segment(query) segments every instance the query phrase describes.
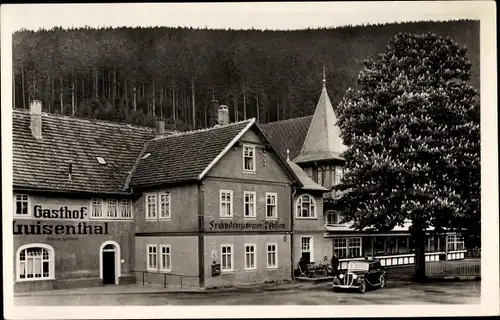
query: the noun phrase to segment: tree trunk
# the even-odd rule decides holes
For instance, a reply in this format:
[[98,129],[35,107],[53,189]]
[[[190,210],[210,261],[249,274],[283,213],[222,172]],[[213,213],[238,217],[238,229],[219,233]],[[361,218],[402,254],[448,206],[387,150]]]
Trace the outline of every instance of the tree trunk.
[[71,113],[73,117],[75,114],[75,84],[74,79],[72,79],[71,88],[71,107],[72,105]]
[[22,90],[22,97],[23,109],[26,109],[26,97],[25,88],[24,73],[24,69],[22,65],[21,66],[21,72]]
[[82,83],[82,93],[81,100],[82,102],[85,101],[85,81],[82,77],[81,85]]
[[49,107],[49,111],[50,113],[50,107],[52,106],[56,107],[54,106],[55,104],[55,79],[52,79],[51,84],[52,88],[51,93],[51,106]]
[[235,89],[233,98],[234,100],[234,121],[237,122],[238,122],[238,104],[237,93],[237,89],[236,91]]
[[257,91],[256,98],[256,120],[258,124],[259,122],[260,115],[259,102],[259,94]]
[[280,108],[280,104],[279,104],[280,102],[278,98],[277,103],[277,120],[275,121],[279,121],[280,117],[279,119]]
[[160,119],[163,119],[163,104],[164,94],[164,90],[163,85],[160,89],[160,99],[159,103],[160,111]]
[[192,79],[191,93],[192,111],[192,117],[193,129],[196,129],[196,122],[195,105],[195,94],[194,79]]
[[117,81],[116,70],[113,70],[112,90],[112,94],[111,99],[113,106],[115,103],[117,93],[116,86]]
[[16,102],[15,97],[16,99],[16,88],[15,75],[15,71],[13,71],[12,74],[13,77],[12,80],[13,98],[13,102],[12,104],[14,108],[16,107],[15,102]]
[[124,92],[125,106],[128,113],[129,108],[128,103],[128,79],[125,79],[124,88]]
[[103,68],[101,79],[102,84],[101,86],[102,90],[101,94],[104,98],[106,97],[105,88],[105,77],[104,70]]
[[176,84],[172,83],[172,118],[175,125],[176,121],[176,114],[175,97],[175,85]]
[[152,115],[155,116],[156,116],[156,101],[155,86],[155,82],[153,78],[152,87]]
[[133,90],[133,107],[134,111],[137,111],[137,92],[135,84],[134,83]]
[[95,69],[94,70],[94,76],[95,74],[94,82],[95,80],[94,85],[94,99],[97,100],[98,98],[98,72],[97,68]]
[[64,114],[64,110],[63,95],[63,80],[61,76],[60,78],[60,108],[61,114]]
[[411,230],[411,234],[412,240],[414,244],[415,254],[415,266],[414,281],[419,282],[423,282],[427,279],[426,275],[425,264],[425,248],[427,239],[426,238],[426,234],[424,229],[421,224],[417,222],[416,224],[413,220]]
[[205,101],[204,108],[204,126],[205,128],[209,127],[207,125],[207,101]]
[[246,120],[247,118],[246,101],[246,99],[245,84],[243,80],[243,117],[244,119],[242,120]]

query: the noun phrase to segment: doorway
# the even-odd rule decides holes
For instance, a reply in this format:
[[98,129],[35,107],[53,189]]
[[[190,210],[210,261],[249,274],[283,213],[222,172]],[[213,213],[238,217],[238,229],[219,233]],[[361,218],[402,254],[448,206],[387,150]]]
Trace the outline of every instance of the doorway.
[[108,244],[104,248],[102,252],[103,270],[103,284],[115,284],[115,249],[112,245]]
[[100,277],[102,280],[104,285],[109,284],[118,284],[121,271],[120,264],[120,248],[117,242],[111,241],[106,241],[101,245],[100,250]]

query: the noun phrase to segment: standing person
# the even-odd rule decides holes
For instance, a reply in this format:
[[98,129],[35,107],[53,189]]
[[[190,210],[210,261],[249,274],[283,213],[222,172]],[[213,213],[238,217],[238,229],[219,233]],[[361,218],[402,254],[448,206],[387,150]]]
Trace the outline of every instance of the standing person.
[[339,260],[334,251],[332,258],[332,263],[333,275],[336,275],[338,270],[339,264]]

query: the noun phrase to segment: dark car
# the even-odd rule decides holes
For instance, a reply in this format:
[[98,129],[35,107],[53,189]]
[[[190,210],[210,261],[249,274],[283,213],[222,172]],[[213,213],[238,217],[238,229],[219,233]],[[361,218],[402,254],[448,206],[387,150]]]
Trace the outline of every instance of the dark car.
[[358,261],[354,260],[348,263],[347,270],[341,271],[336,275],[334,276],[333,283],[333,288],[335,289],[339,288],[356,289],[361,293],[365,292],[367,288],[374,288],[378,287],[381,288],[385,287],[387,276],[386,272],[383,270],[379,260],[362,260]]

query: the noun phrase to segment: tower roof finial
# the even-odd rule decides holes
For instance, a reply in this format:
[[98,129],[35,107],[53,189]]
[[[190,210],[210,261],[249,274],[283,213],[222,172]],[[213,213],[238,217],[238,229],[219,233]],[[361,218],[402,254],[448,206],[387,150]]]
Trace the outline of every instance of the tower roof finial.
[[325,67],[323,64],[323,87],[326,87],[326,74]]

